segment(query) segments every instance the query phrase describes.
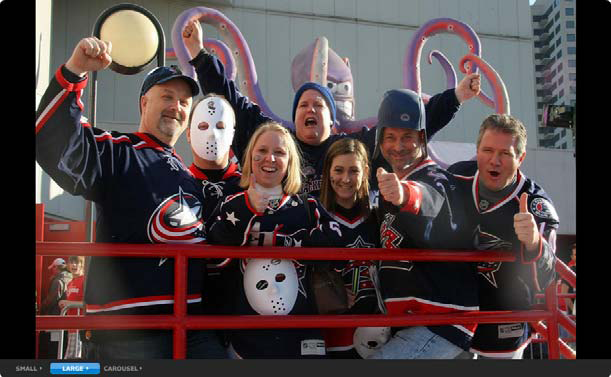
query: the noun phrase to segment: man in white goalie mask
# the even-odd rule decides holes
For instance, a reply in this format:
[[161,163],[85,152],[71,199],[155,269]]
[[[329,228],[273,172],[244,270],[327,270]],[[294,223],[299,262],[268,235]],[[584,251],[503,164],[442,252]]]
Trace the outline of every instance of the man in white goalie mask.
[[[238,164],[230,159],[231,145],[233,140],[236,120],[234,112],[227,100],[220,96],[213,94],[208,94],[193,105],[190,117],[187,139],[191,147],[193,158],[193,164],[189,167],[190,171],[201,184],[201,188],[204,198],[202,216],[205,222],[209,221],[209,217],[223,197],[243,191],[239,186],[241,175]],[[228,287],[224,279],[222,268],[229,260],[223,259],[213,259],[208,261],[205,278],[206,299],[204,303],[204,311],[209,314],[222,314],[226,298]]]
[[[189,128],[188,137],[197,166],[204,168],[215,168],[222,169],[227,166],[229,159],[229,153],[234,134],[235,126],[235,114],[229,103],[222,97],[212,95],[205,97],[199,102],[194,107]],[[204,161],[196,161],[200,159]]]

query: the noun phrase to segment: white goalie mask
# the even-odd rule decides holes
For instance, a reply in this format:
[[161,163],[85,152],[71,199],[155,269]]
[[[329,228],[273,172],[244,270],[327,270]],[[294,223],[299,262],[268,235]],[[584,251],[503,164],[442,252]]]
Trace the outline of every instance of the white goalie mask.
[[358,327],[355,331],[353,337],[353,345],[358,354],[364,359],[374,354],[385,344],[389,341],[391,333],[390,327]]
[[231,106],[228,101],[221,97],[211,96],[204,99],[198,103],[193,111],[189,129],[190,142],[193,150],[198,156],[206,160],[214,161],[228,153],[232,143],[235,129],[235,115]]
[[296,301],[298,293],[298,279],[297,272],[291,260],[273,259],[250,259],[245,268],[243,276],[243,282],[245,294],[250,305],[256,312],[262,315],[285,315],[290,313]]

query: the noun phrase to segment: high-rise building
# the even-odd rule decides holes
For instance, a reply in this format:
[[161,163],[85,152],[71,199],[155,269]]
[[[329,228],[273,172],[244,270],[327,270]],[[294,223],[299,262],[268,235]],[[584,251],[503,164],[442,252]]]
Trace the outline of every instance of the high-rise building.
[[535,61],[535,79],[538,123],[538,147],[561,149],[574,149],[573,130],[566,128],[542,127],[544,106],[550,104],[576,106],[576,0],[537,0],[531,7]]

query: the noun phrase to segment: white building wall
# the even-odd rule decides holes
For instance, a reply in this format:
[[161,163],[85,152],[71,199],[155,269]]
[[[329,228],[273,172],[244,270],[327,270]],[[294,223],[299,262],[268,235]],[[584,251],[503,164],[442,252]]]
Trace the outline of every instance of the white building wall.
[[[481,41],[483,58],[499,72],[505,83],[511,102],[511,112],[527,125],[532,148],[536,146],[536,113],[531,15],[527,0],[417,0],[412,1],[390,0],[373,1],[367,0],[222,0],[214,2],[192,1],[140,0],[132,2],[146,7],[157,16],[165,30],[167,47],[171,47],[171,30],[176,17],[185,10],[198,6],[207,6],[218,9],[236,24],[246,39],[252,52],[262,93],[274,112],[285,119],[290,119],[293,91],[290,81],[290,67],[293,56],[319,36],[326,36],[330,45],[340,56],[349,58],[355,83],[355,107],[357,120],[376,115],[382,95],[386,90],[403,86],[402,66],[406,49],[416,30],[432,18],[449,17],[465,22],[475,29]],[[51,66],[53,71],[68,58],[79,39],[90,34],[96,19],[103,10],[119,2],[108,0],[100,1],[58,0],[53,2]],[[138,122],[137,97],[145,72],[132,76],[120,76],[108,70],[98,74],[98,127],[127,132],[136,130]],[[439,141],[474,142],[482,119],[494,111],[476,99],[465,104],[451,123],[434,138]],[[459,79],[463,76],[458,67],[458,62],[469,50],[458,36],[443,34],[431,38],[425,45],[422,56],[426,56],[433,47],[444,53],[454,65]],[[423,92],[433,95],[444,90],[446,78],[438,64],[429,65],[424,58],[420,62]],[[560,184],[543,173],[553,169],[532,163],[525,166],[525,172],[546,187]],[[574,217],[570,211],[559,211],[564,223],[573,225],[561,229],[561,233],[574,233]],[[175,148],[189,165],[193,161],[184,137]],[[545,151],[529,149],[529,157],[535,161],[544,160]],[[556,202],[571,203],[574,209],[574,197],[568,198],[564,192],[554,198]],[[218,33],[211,27],[205,25],[206,36],[216,38]],[[485,81],[482,88],[491,94],[490,86]],[[177,64],[176,60],[168,59],[166,64]],[[552,180],[544,183],[539,177]]]

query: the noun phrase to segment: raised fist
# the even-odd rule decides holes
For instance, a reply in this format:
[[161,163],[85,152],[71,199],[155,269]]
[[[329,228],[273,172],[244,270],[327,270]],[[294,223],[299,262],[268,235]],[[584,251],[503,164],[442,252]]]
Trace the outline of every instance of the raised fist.
[[110,54],[112,47],[111,42],[106,42],[94,37],[82,38],[75,48],[71,56],[64,66],[73,73],[80,76],[84,76],[87,72],[103,70],[109,66],[112,61]]

